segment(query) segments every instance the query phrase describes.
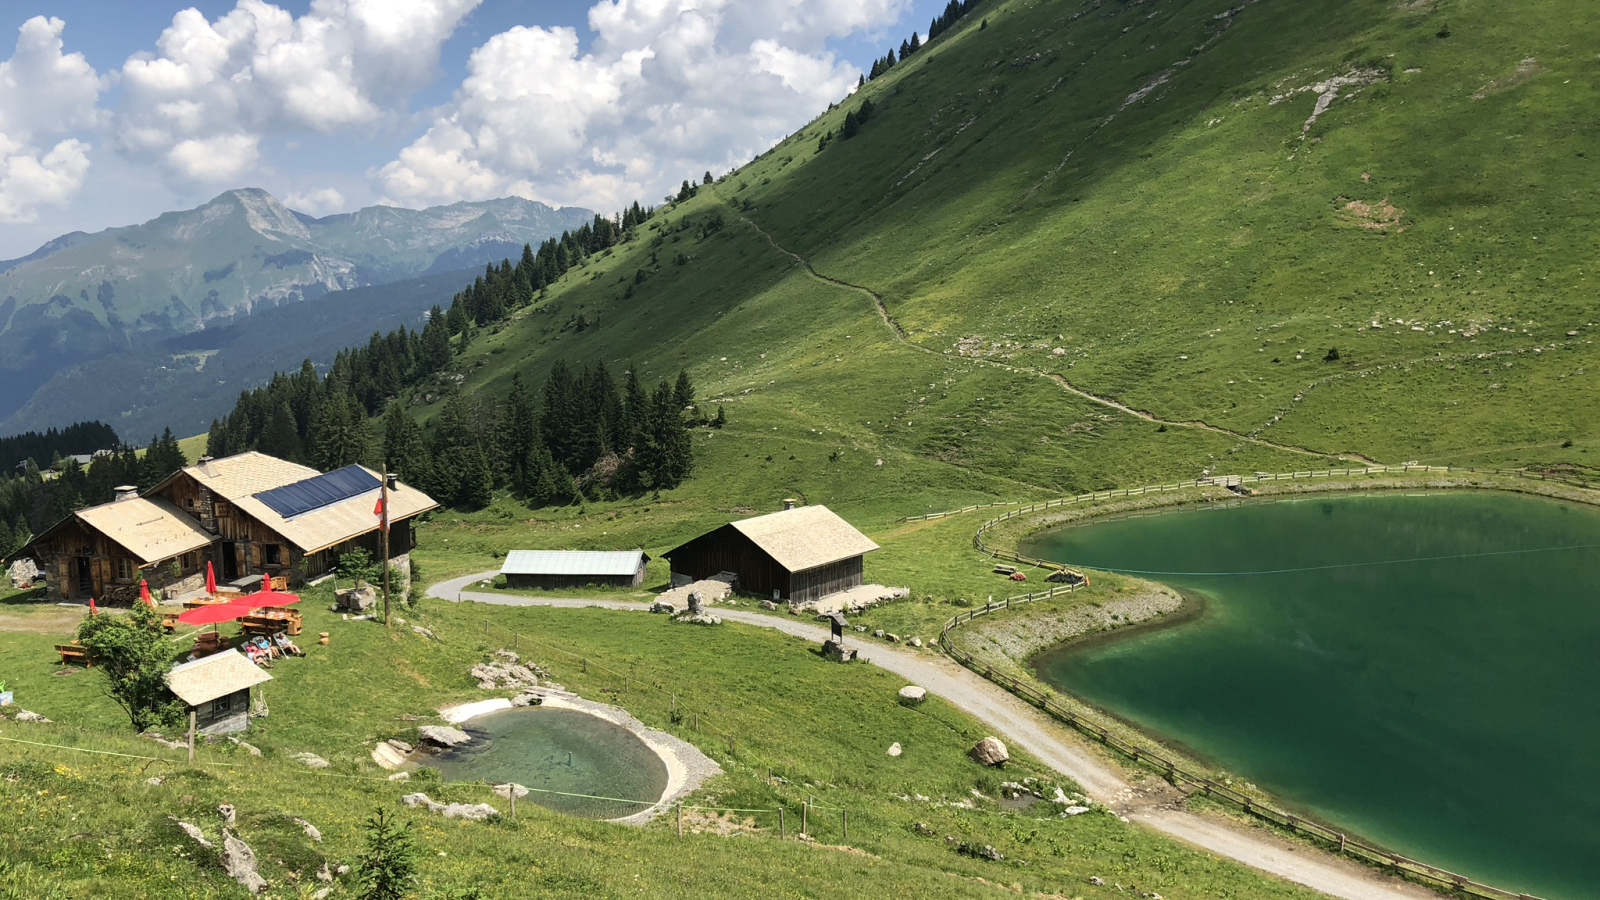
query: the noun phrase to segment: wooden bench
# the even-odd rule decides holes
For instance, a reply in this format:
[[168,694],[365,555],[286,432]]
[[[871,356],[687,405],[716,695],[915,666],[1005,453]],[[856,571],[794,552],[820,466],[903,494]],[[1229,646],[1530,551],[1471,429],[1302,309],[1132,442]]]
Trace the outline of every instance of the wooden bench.
[[85,646],[74,644],[56,645],[56,649],[59,655],[62,664],[80,664],[86,667],[92,667],[92,661]]
[[250,636],[269,635],[280,632],[285,632],[290,636],[297,636],[301,633],[303,620],[298,612],[291,612],[287,614],[271,615],[254,615],[243,617],[240,621],[243,633]]

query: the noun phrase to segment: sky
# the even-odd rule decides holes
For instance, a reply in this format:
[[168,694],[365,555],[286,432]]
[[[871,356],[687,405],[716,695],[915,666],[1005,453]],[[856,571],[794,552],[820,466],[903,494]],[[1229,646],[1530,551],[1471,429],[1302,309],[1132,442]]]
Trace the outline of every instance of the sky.
[[233,187],[262,187],[297,210],[320,217],[376,204],[419,207],[512,195],[612,212],[634,201],[657,202],[684,179],[741,165],[846,96],[875,58],[928,25],[945,0],[226,0],[182,4],[144,0],[9,0],[0,6],[0,260],[24,255],[57,235],[144,222],[167,210],[191,208]]

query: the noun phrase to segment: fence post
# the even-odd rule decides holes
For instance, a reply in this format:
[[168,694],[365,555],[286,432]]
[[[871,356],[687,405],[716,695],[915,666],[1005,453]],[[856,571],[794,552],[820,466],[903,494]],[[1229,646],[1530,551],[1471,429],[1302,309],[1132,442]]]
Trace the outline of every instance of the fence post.
[[802,802],[802,828],[800,833],[803,835],[808,835],[808,822],[809,802]]
[[677,804],[677,835],[680,840],[683,835],[683,806],[681,800]]
[[196,712],[192,707],[189,713],[189,726],[187,738],[187,753],[188,763],[192,765],[195,757],[195,746]]
[[780,829],[780,840],[785,839],[786,837],[786,830],[784,810],[781,806],[778,809],[778,813]]
[[511,818],[515,819],[517,814],[516,811],[516,784],[508,784],[508,790],[510,805],[510,814]]
[[847,810],[841,809],[841,827],[844,841],[848,841],[848,833]]

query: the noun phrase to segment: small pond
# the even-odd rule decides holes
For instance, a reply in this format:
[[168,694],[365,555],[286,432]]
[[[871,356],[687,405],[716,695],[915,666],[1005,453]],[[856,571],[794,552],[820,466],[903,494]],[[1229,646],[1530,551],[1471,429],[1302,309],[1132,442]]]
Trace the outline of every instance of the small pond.
[[[633,732],[606,719],[577,710],[549,708],[517,708],[482,715],[460,725],[473,739],[470,743],[429,757],[426,764],[438,770],[447,781],[513,782],[532,789],[525,799],[571,815],[600,819],[622,818],[640,812],[661,798],[668,783],[668,770],[662,759]],[[562,795],[576,794],[645,802],[625,803]]]
[[1552,898],[1600,898],[1600,568],[1600,508],[1508,493],[1433,491],[1261,500],[1093,522],[1038,535],[1022,549],[1030,555],[1093,568],[1139,572],[1205,600],[1202,614],[1176,625],[1058,647],[1033,660],[1040,677],[1244,777],[1289,803],[1409,855],[1502,887]]

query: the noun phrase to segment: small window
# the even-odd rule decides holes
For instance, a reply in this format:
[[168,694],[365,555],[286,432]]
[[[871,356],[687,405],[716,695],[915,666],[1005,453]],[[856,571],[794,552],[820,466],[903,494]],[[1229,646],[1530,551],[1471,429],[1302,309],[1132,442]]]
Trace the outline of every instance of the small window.
[[263,564],[267,566],[281,566],[281,546],[276,544],[267,544],[262,546],[263,556]]
[[116,576],[119,581],[130,582],[134,579],[135,568],[132,560],[125,558],[119,558],[115,560],[116,568]]
[[214,506],[214,515],[221,517],[229,515],[230,511],[229,506],[225,501],[217,501]]
[[196,504],[196,498],[190,497],[186,499],[186,503],[187,507],[191,509],[195,508]]
[[181,566],[183,573],[188,574],[197,571],[199,567],[199,553],[186,553],[181,558]]

